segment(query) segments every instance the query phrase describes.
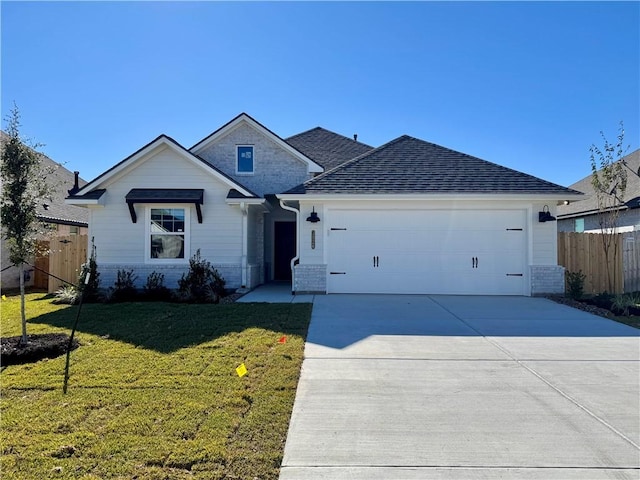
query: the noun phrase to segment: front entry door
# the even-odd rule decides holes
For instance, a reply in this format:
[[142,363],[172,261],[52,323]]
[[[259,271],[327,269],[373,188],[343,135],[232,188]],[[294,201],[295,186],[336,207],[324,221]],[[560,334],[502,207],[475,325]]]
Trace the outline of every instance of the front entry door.
[[291,259],[295,257],[296,251],[296,222],[283,222],[274,222],[274,280],[279,281],[291,281],[292,278],[290,265]]

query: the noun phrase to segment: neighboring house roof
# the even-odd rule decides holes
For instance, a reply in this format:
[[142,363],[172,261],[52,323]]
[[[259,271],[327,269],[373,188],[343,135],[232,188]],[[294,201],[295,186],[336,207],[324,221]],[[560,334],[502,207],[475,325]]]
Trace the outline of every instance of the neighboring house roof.
[[286,142],[310,158],[324,167],[326,171],[332,169],[345,162],[372,150],[373,147],[320,127],[316,127],[307,131],[297,134],[286,139]]
[[[568,218],[589,215],[597,213],[599,211],[597,198],[592,183],[592,175],[589,175],[568,187],[585,193],[588,197],[583,200],[573,202],[568,205],[562,205],[558,207],[557,218]],[[640,177],[638,176],[640,165],[640,149],[639,149],[623,157],[622,162],[627,166],[627,187],[623,198],[624,202],[618,205],[619,208],[637,208],[640,204]]]
[[[39,156],[45,170],[54,172],[46,176],[46,181],[53,189],[51,199],[43,199],[41,203],[37,205],[37,213],[38,219],[45,222],[81,226],[87,226],[89,213],[85,208],[65,204],[65,198],[69,189],[73,188],[75,181],[74,173],[70,171],[60,164],[40,152],[36,152]],[[3,144],[11,137],[3,131],[0,131],[0,140]],[[78,185],[83,186],[87,182],[79,178]]]
[[97,189],[102,186],[111,178],[120,173],[124,170],[131,167],[136,162],[159,147],[166,146],[173,150],[207,171],[228,185],[231,189],[235,189],[250,198],[255,198],[259,196],[250,190],[236,181],[204,159],[191,152],[167,135],[162,134],[155,139],[96,178],[84,186],[74,195],[67,197],[71,202],[79,201],[79,203],[88,200],[98,201],[104,192]]
[[194,153],[198,154],[210,145],[243,123],[247,124],[270,139],[275,143],[301,161],[307,164],[309,173],[318,173],[325,170],[320,165],[277,135],[266,127],[245,113],[241,113],[233,119],[197,143],[188,150]]
[[436,193],[531,194],[562,196],[571,196],[582,195],[578,192],[552,183],[457,151],[405,135],[341,165],[290,190],[284,194],[413,194]]

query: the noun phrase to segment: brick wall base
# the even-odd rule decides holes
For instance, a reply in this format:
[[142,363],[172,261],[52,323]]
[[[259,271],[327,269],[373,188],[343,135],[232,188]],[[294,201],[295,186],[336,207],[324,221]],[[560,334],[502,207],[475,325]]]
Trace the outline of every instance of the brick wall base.
[[531,295],[557,294],[565,294],[565,271],[564,267],[556,265],[536,265],[534,266],[530,266],[531,282]]
[[293,290],[297,293],[326,293],[326,270],[327,266],[324,264],[299,264],[294,267],[294,275]]

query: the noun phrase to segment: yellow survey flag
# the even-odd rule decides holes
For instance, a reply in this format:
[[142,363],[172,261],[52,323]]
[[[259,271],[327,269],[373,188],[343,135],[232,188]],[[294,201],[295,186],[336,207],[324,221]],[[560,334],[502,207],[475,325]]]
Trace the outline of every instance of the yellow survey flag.
[[6,295],[2,295],[2,300],[4,301],[8,300],[7,299]]
[[236,369],[236,373],[237,373],[239,377],[243,377],[247,372],[247,369],[244,363],[243,363],[238,367]]

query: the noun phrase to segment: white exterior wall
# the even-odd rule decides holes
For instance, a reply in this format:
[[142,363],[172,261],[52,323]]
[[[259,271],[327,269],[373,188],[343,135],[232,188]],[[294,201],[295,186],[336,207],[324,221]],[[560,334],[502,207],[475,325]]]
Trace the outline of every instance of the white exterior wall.
[[[544,205],[549,205],[551,214],[555,216],[555,202],[504,201],[506,200],[492,200],[472,201],[416,200],[410,201],[402,200],[392,201],[360,200],[344,201],[300,201],[300,261],[296,273],[296,284],[306,291],[326,290],[326,269],[328,258],[325,247],[330,230],[332,210],[341,209],[396,209],[400,211],[408,209],[465,209],[496,210],[513,209],[524,210],[528,220],[526,224],[527,250],[524,254],[529,269],[525,272],[527,289],[532,294],[555,293],[564,293],[564,276],[562,267],[557,267],[557,222],[540,223],[537,218]],[[315,224],[305,221],[314,207],[321,221]],[[311,233],[314,229],[316,233],[315,249],[311,245]],[[323,267],[325,272],[324,281],[319,280]]]
[[[245,123],[242,123],[213,144],[197,153],[203,158],[232,178],[261,196],[283,192],[311,178],[308,172],[307,164],[292,155],[263,134]],[[254,174],[236,174],[236,145],[254,145]]]
[[[107,190],[104,196],[105,206],[90,207],[90,239],[94,236],[97,249],[97,261],[101,274],[101,287],[106,288],[112,285],[118,268],[132,268],[139,276],[139,286],[145,283],[147,274],[143,275],[137,271],[166,271],[165,284],[174,289],[178,278],[188,269],[188,258],[200,249],[202,257],[211,262],[224,276],[230,288],[239,287],[242,250],[242,214],[239,207],[226,204],[225,199],[230,187],[206,173],[203,169],[166,147],[162,147],[146,160],[136,163],[133,168],[113,178],[104,186]],[[133,223],[125,199],[126,194],[133,188],[177,188],[204,189],[204,202],[202,206],[203,224],[198,224],[195,206],[191,204],[177,204],[172,206],[190,210],[189,241],[189,251],[185,251],[185,260],[177,260],[171,264],[156,262],[146,258],[145,249],[148,238],[146,231],[146,204],[135,204],[137,223]],[[160,205],[168,208],[172,205]]]

